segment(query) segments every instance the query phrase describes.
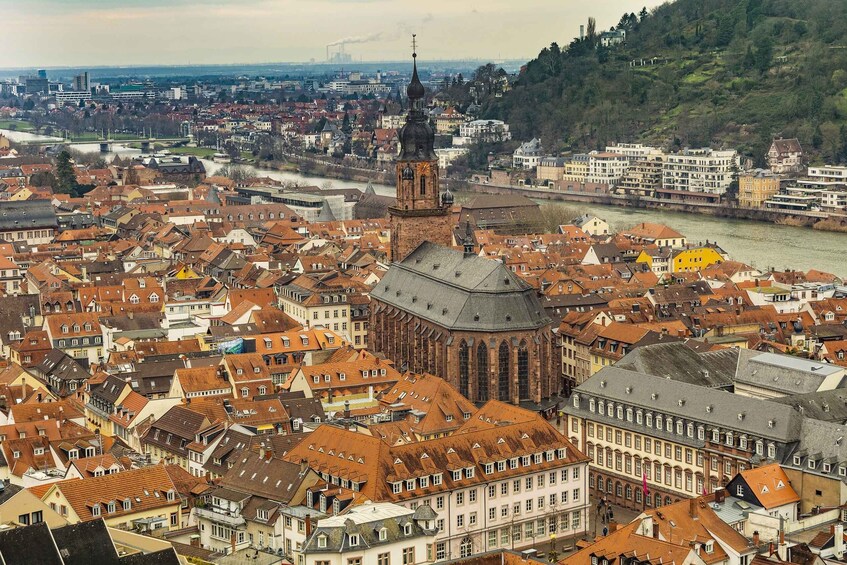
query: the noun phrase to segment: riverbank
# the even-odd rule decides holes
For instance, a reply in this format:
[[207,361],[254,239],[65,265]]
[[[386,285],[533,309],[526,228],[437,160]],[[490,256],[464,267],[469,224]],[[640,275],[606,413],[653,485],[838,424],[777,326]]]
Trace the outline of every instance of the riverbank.
[[847,233],[847,216],[833,216],[823,212],[803,211],[787,211],[768,209],[734,207],[717,204],[676,202],[648,197],[633,197],[621,195],[597,193],[581,193],[534,188],[475,183],[467,183],[467,189],[471,192],[520,195],[534,199],[593,204],[650,210],[658,210],[727,219],[761,222],[794,227],[811,228],[820,231],[829,231]]
[[[392,185],[394,181],[394,176],[393,172],[353,167],[306,157],[289,156],[285,161],[267,161],[257,162],[253,160],[240,160],[236,162],[255,166],[258,170],[265,169],[284,172],[292,172],[307,176],[346,181],[365,183],[372,182],[378,184]],[[192,148],[185,148],[186,152]]]

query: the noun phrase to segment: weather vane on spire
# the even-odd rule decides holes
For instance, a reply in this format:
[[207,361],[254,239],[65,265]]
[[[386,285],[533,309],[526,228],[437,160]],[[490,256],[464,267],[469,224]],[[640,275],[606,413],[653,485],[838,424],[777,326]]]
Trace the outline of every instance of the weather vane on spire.
[[413,54],[413,58],[416,58],[416,34],[412,34],[412,42]]

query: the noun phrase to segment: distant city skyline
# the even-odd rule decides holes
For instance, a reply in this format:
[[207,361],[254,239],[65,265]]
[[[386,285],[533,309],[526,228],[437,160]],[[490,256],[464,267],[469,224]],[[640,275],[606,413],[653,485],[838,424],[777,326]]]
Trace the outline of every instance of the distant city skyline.
[[508,0],[428,0],[418,2],[403,0],[0,0],[0,10],[4,11],[5,47],[0,53],[0,68],[143,65],[226,64],[276,62],[324,62],[329,44],[346,43],[345,50],[355,61],[400,60],[410,52],[410,34],[418,33],[421,60],[473,59],[529,59],[553,41],[566,46],[577,34],[590,15],[597,19],[598,29],[607,29],[616,24],[622,14],[660,5],[664,0],[599,0],[589,3],[579,0],[530,0],[519,3]]

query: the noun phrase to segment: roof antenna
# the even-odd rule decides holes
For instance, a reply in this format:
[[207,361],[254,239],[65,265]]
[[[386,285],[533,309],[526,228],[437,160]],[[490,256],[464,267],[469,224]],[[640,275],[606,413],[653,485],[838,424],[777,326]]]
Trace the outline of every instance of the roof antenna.
[[416,58],[417,54],[416,53],[416,34],[412,34],[412,44],[413,54],[413,58]]

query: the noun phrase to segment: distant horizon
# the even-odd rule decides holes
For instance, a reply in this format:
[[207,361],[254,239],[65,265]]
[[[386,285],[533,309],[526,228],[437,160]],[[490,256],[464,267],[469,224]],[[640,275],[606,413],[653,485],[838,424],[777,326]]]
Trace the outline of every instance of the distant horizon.
[[34,69],[53,68],[260,64],[247,62],[274,59],[320,64],[336,51],[352,57],[353,62],[400,60],[411,54],[411,35],[416,32],[422,60],[529,60],[552,41],[564,45],[579,35],[579,26],[595,16],[598,30],[616,25],[623,14],[657,6],[665,0],[594,0],[591,4],[577,0],[527,0],[519,5],[509,0],[292,0],[24,0],[0,0],[4,10],[5,48],[0,54],[0,69]]
[[[407,59],[385,60],[375,59],[354,60],[342,63],[323,61],[267,61],[220,63],[171,63],[165,64],[157,63],[111,64],[88,65],[84,64],[49,66],[34,66],[0,67],[0,72],[7,72],[37,70],[65,70],[88,69],[95,70],[99,69],[146,68],[215,67],[261,66],[274,65],[298,65],[342,67],[346,65],[366,64],[370,65],[383,64],[398,65],[406,63],[411,65],[411,56]],[[425,68],[430,65],[437,63],[490,62],[496,64],[500,62],[527,62],[538,54],[523,58],[519,57],[497,58],[474,57],[428,60],[418,57],[419,66]]]

